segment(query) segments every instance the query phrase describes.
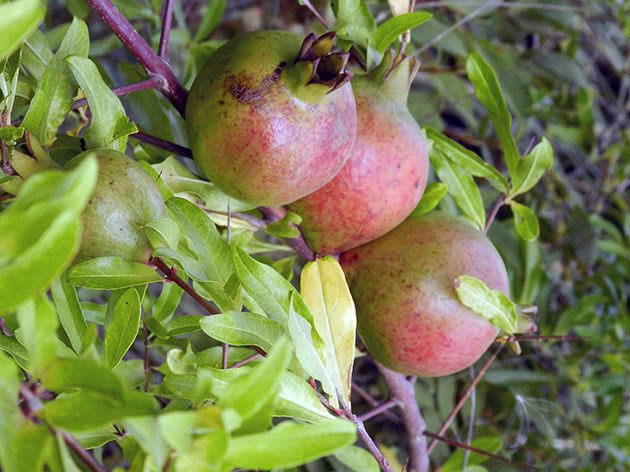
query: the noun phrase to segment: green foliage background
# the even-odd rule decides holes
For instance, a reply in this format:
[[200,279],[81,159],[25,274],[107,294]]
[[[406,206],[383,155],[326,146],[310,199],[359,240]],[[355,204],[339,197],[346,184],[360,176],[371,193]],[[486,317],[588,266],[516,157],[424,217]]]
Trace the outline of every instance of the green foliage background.
[[[255,280],[264,280],[287,296],[300,268],[293,251],[278,238],[293,235],[287,222],[260,230],[251,219],[232,217],[230,231],[231,253],[227,242],[226,197],[213,186],[194,177],[192,166],[130,136],[136,129],[185,146],[185,124],[172,106],[154,90],[133,93],[120,101],[107,89],[147,78],[144,71],[83,0],[49,1],[41,32],[31,33],[43,13],[37,9],[16,27],[30,39],[2,65],[0,110],[7,110],[45,146],[54,162],[61,165],[83,149],[78,136],[86,121],[83,109],[67,113],[78,82],[94,109],[97,101],[104,113],[95,113],[84,144],[129,149],[162,184],[162,191],[202,203],[211,218],[201,222],[184,199],[171,199],[169,208],[192,248],[187,255],[222,254],[215,266],[203,264],[214,257],[183,258],[175,229],[167,224],[151,228],[157,253],[193,278],[196,289],[228,315],[244,306],[269,316],[257,332],[261,349],[275,347],[270,358],[254,367],[265,381],[250,385],[219,375],[221,340],[236,346],[253,344],[252,338],[235,339],[234,320],[225,316],[226,324],[200,320],[200,309],[173,284],[144,284],[160,279],[154,271],[110,259],[104,267],[78,266],[59,278],[71,258],[78,236],[77,221],[95,175],[88,162],[72,174],[58,172],[29,196],[27,182],[16,201],[0,203],[4,218],[0,227],[0,302],[7,327],[16,337],[0,335],[0,348],[52,390],[61,385],[70,392],[45,406],[41,417],[54,426],[68,429],[110,467],[132,464],[130,470],[155,470],[166,461],[169,448],[197,451],[210,446],[217,452],[233,433],[227,456],[255,457],[248,443],[277,444],[303,431],[276,431],[279,436],[263,438],[261,423],[270,426],[269,408],[314,423],[329,415],[296,375],[286,370],[292,354],[275,327],[302,310],[292,298],[273,301],[256,292]],[[522,341],[523,353],[518,358],[505,350],[476,388],[473,446],[549,470],[626,471],[630,462],[629,422],[630,320],[630,9],[625,2],[452,2],[417,2],[434,16],[412,31],[408,52],[418,51],[423,64],[410,93],[409,108],[419,124],[443,132],[505,174],[503,133],[511,131],[523,156],[545,136],[554,147],[554,164],[534,189],[517,199],[538,215],[540,237],[529,242],[518,236],[510,208],[502,208],[489,233],[509,268],[513,301],[522,306],[537,305],[539,335],[577,335],[587,339]],[[175,19],[170,42],[171,64],[187,88],[212,51],[237,32],[265,28],[289,29],[301,33],[325,31],[298,2],[230,0],[175,2]],[[58,458],[50,470],[73,470],[63,440],[52,441],[46,431],[22,420],[15,405],[17,369],[5,354],[0,360],[0,438],[0,460],[14,443],[20,457],[33,457],[33,466],[8,470],[37,470],[44,453]],[[317,460],[355,439],[347,421],[338,420],[304,433],[304,441],[321,444],[317,451],[298,451],[298,460],[272,464],[288,469],[311,458],[304,471],[367,470],[375,464],[353,449]],[[367,47],[377,26],[391,16],[387,2],[343,2],[312,2],[331,21],[335,12],[340,38]],[[439,379],[418,379],[415,392],[429,431],[436,431],[470,381],[470,371]],[[514,122],[503,131],[476,98],[467,75],[467,57],[477,52],[495,71]],[[160,30],[160,0],[114,2],[142,35],[157,47]],[[170,400],[168,415],[153,416],[160,406],[136,389],[144,384],[142,332],[128,327],[129,309],[140,320],[140,307],[151,337],[151,362],[160,369],[152,375],[152,392]],[[368,430],[393,463],[406,459],[404,428],[381,415],[367,422]],[[353,380],[376,398],[385,398],[388,390],[369,359],[358,357]],[[21,258],[28,236],[44,229],[55,261]],[[463,453],[440,443],[431,456],[442,471],[461,470]],[[19,199],[25,205],[46,201],[46,218],[9,220]],[[468,402],[447,434],[463,443],[467,435],[472,402]],[[15,279],[38,285],[40,291],[52,284],[52,298],[17,293]],[[490,208],[499,191],[485,180],[476,178],[484,208]],[[19,130],[0,127],[1,139],[27,152]],[[180,411],[209,399],[218,404],[193,420]],[[383,29],[366,57],[374,61],[386,41]],[[438,203],[441,210],[456,213],[458,203],[450,193]],[[492,459],[482,464],[488,471],[521,469]],[[359,414],[372,408],[355,392],[352,411]],[[246,358],[251,351],[233,346],[230,363]],[[130,433],[122,439],[102,423],[115,422]],[[264,384],[269,391],[252,400],[246,392]],[[481,455],[470,456],[468,471],[480,471]],[[192,452],[180,470],[197,470]],[[238,466],[257,468],[268,458],[261,457]],[[85,372],[83,379],[64,378],[62,372]],[[192,427],[205,428],[205,436],[194,436]],[[470,20],[444,35],[467,15]],[[54,192],[60,185],[69,190],[64,196]],[[297,410],[289,399],[304,401]],[[12,179],[0,173],[0,185]],[[89,414],[116,411],[109,417]],[[231,211],[248,211],[236,203]],[[321,438],[339,439],[326,445]],[[17,74],[20,64],[29,74]]]

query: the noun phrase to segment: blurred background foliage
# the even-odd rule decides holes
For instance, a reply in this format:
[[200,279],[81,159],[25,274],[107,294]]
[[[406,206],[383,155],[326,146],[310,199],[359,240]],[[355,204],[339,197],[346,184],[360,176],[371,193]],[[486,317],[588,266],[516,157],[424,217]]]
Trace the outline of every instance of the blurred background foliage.
[[[527,197],[525,203],[539,214],[542,232],[538,241],[528,243],[517,238],[507,206],[502,209],[489,234],[502,254],[512,275],[512,296],[520,305],[537,305],[540,335],[575,335],[587,339],[566,341],[542,340],[522,342],[523,352],[518,358],[505,349],[476,389],[473,445],[550,470],[628,471],[630,460],[630,128],[630,3],[624,0],[519,2],[487,1],[417,1],[417,8],[433,12],[433,19],[413,31],[408,51],[418,50],[422,65],[409,97],[409,107],[420,125],[437,128],[501,168],[502,156],[488,116],[476,100],[464,68],[467,54],[480,52],[496,71],[514,119],[514,129],[522,153],[542,136],[550,138],[556,155],[553,168]],[[241,31],[276,28],[302,33],[324,30],[307,8],[288,0],[188,0],[175,2],[175,20],[170,43],[171,63],[187,88],[214,48]],[[91,12],[83,0],[52,1],[43,30],[53,50],[58,46],[74,14],[88,21],[91,37],[90,56],[100,64],[103,75],[113,87],[143,79],[143,71],[104,24]],[[141,130],[180,143],[186,143],[183,123],[171,106],[153,90],[125,96],[126,108]],[[416,395],[430,431],[436,431],[470,381],[471,372],[438,379],[419,379]],[[158,45],[161,0],[116,0],[116,4],[142,34]],[[382,415],[367,421],[369,432],[382,444],[396,469],[396,452],[403,448],[404,429]],[[387,390],[370,361],[361,357],[355,366],[355,384],[380,400]],[[455,440],[465,441],[471,414],[469,401],[447,434]],[[136,157],[155,162],[167,155],[164,151],[133,141]],[[378,24],[390,16],[388,2],[366,2]],[[58,138],[52,152],[74,153],[79,141]],[[433,465],[440,466],[453,451],[441,443],[432,454]],[[520,470],[514,466],[491,460],[483,464],[490,471]],[[342,464],[319,461],[304,467],[310,471],[329,470]],[[311,4],[333,23],[330,3],[317,0]],[[496,191],[488,186],[482,188],[488,208],[496,197]],[[355,411],[366,411],[372,407],[355,393]],[[451,458],[442,470],[461,470],[461,463]],[[280,263],[290,279],[292,259],[281,259]],[[444,211],[454,206],[448,196],[440,205]],[[26,99],[30,92],[26,88],[18,92]]]

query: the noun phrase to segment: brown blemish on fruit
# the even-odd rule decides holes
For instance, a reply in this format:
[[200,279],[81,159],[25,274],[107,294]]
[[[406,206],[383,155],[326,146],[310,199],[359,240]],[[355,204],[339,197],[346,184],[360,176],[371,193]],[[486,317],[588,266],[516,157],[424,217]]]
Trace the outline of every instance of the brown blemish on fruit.
[[227,80],[229,90],[232,95],[239,103],[248,105],[257,104],[263,101],[265,96],[269,91],[273,85],[273,84],[277,82],[286,63],[282,61],[274,70],[271,74],[264,77],[259,86],[255,88],[250,87],[241,82],[239,78],[233,75],[229,76]]

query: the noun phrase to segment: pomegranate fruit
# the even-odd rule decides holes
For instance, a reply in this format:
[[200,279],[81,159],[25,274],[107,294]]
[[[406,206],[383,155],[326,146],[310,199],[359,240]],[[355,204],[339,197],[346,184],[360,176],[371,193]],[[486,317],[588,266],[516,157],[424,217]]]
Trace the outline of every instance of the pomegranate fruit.
[[499,290],[509,297],[508,275],[500,255],[486,236],[464,221],[442,213],[437,212],[417,217],[411,217],[383,237],[342,254],[340,262],[346,274],[357,311],[357,326],[359,334],[372,356],[387,367],[406,374],[427,377],[448,375],[470,366],[485,352],[498,334],[498,328],[459,302],[454,286],[454,279],[461,274],[479,278],[491,289]]
[[156,184],[150,176],[136,161],[124,154],[110,149],[98,149],[85,152],[72,159],[66,166],[73,167],[90,154],[96,155],[98,166],[98,176],[95,188],[82,215],[83,230],[81,248],[75,259],[75,263],[96,257],[117,256],[128,260],[147,263],[152,254],[152,247],[142,228],[147,224],[168,216],[164,200]]
[[379,237],[396,227],[411,213],[420,200],[426,185],[428,170],[427,142],[424,134],[407,109],[407,96],[411,82],[418,69],[417,60],[407,57],[395,65],[391,50],[376,69],[364,76],[355,76],[352,82],[357,108],[357,137],[349,159],[339,174],[330,182],[315,192],[291,204],[289,208],[302,217],[301,229],[309,245],[319,254],[326,255],[340,252],[363,244]]
[[256,205],[283,205],[296,200],[316,190],[328,182],[341,170],[349,155],[356,133],[356,106],[349,81],[353,74],[345,69],[348,53],[331,53],[335,34],[327,33],[318,38],[311,33],[302,43],[296,34],[282,31],[262,31],[241,34],[215,51],[194,82],[188,97],[186,119],[194,160],[209,179],[229,195]]

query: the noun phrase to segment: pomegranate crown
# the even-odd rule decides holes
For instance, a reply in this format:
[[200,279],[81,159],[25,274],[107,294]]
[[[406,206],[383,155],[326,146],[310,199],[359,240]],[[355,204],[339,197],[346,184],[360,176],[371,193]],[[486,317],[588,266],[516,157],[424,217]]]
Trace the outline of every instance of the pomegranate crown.
[[349,57],[349,53],[331,53],[336,35],[336,32],[328,32],[318,37],[311,32],[303,41],[296,63],[308,68],[310,75],[307,84],[319,84],[329,87],[328,93],[332,92],[350,81],[353,76],[352,72],[346,69],[346,67]]

